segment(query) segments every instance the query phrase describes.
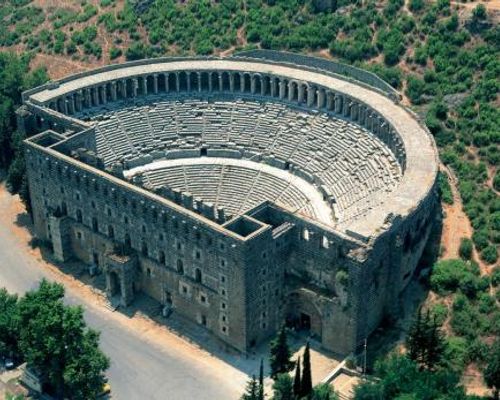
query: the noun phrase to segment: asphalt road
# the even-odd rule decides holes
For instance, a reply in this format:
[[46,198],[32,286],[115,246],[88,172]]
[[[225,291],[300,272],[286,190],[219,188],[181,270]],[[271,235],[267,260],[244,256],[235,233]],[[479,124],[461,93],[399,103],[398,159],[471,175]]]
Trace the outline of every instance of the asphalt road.
[[[111,359],[111,366],[107,375],[112,388],[112,399],[162,399],[174,400],[193,399],[222,400],[239,398],[245,379],[243,374],[232,367],[194,347],[175,338],[167,338],[156,330],[150,327],[141,328],[137,323],[127,322],[128,318],[118,313],[113,313],[103,307],[96,304],[95,298],[87,293],[83,296],[81,291],[70,286],[66,288],[66,297],[69,304],[80,304],[84,306],[86,322],[92,327],[101,331],[101,348]],[[38,281],[44,277],[54,280],[54,274],[39,260],[30,253],[26,244],[15,235],[8,213],[12,213],[12,205],[16,200],[9,195],[0,186],[0,287],[5,287],[11,292],[22,293],[38,286]]]

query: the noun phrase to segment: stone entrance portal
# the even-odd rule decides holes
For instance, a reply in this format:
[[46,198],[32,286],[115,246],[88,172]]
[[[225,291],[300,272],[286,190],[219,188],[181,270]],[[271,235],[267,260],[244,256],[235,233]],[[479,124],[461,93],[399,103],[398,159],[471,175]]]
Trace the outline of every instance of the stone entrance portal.
[[318,338],[322,338],[322,317],[317,306],[314,302],[314,293],[302,288],[295,291],[289,294],[287,307],[286,318],[287,325],[291,326],[299,330],[306,330]]
[[118,255],[114,253],[105,254],[105,263],[104,270],[106,278],[106,288],[107,296],[112,299],[118,297],[120,305],[127,306],[132,303],[134,296],[134,286],[133,286],[136,273],[137,264],[137,260],[135,256],[127,255]]

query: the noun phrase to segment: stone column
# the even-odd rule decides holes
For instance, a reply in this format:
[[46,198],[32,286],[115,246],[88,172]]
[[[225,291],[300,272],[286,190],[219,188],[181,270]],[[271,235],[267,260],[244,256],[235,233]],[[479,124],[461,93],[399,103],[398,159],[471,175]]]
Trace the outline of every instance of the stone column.
[[76,109],[79,111],[81,111],[83,107],[82,101],[83,99],[83,95],[82,90],[79,90],[76,94]]
[[240,74],[240,91],[243,93],[245,90],[245,74],[241,73]]
[[68,111],[69,114],[74,114],[75,110],[74,109],[74,105],[73,96],[71,93],[70,95],[66,97],[66,99]]
[[111,98],[113,102],[117,100],[117,85],[116,81],[112,81],[110,85],[111,87]]
[[261,96],[265,96],[267,91],[267,85],[268,83],[266,77],[261,77]]
[[198,92],[201,92],[202,90],[202,84],[201,73],[199,72],[197,72],[198,88]]
[[298,103],[301,104],[304,102],[304,85],[303,83],[299,83],[298,86]]
[[176,79],[176,91],[179,92],[180,92],[180,79],[179,72],[177,72],[175,73]]
[[280,79],[279,82],[279,97],[280,99],[284,99],[285,95],[285,83],[284,81]]
[[98,88],[96,87],[92,87],[91,90],[92,90],[93,100],[95,106],[99,105],[99,101]]
[[127,83],[126,79],[122,79],[121,81],[120,79],[120,87],[123,100],[127,98]]
[[294,93],[296,89],[296,83],[289,81],[288,86],[289,86],[288,95],[288,101],[291,102],[293,101]]
[[358,120],[358,103],[353,101],[351,104],[351,110],[350,117],[351,115],[351,120],[356,121]]
[[328,111],[330,111],[332,110],[334,106],[333,101],[333,96],[332,92],[328,91],[326,95],[327,97],[326,107]]
[[91,96],[91,89],[89,88],[85,88],[84,91],[85,104],[87,108],[88,108],[92,107]]
[[165,92],[168,93],[170,89],[169,86],[169,74],[167,73],[162,74],[164,75],[165,85]]
[[229,77],[230,91],[230,92],[234,92],[235,87],[234,89],[235,84],[234,79],[234,73],[230,73]]
[[277,79],[275,77],[271,77],[270,79],[271,91],[270,89],[271,95],[272,97],[276,97],[277,87],[276,89],[276,85]]
[[318,89],[318,98],[317,105],[318,109],[320,109],[324,107],[325,103],[325,90],[323,89]]
[[219,92],[223,92],[223,77],[222,73],[217,73],[218,75]]
[[342,96],[336,94],[335,97],[335,112],[336,114],[340,114],[342,110],[342,104],[343,100]]
[[155,95],[158,94],[158,74],[153,74],[153,91]]
[[138,78],[133,78],[132,81],[133,82],[132,87],[133,93],[133,97],[136,98],[138,94],[138,90],[139,86],[138,82]]
[[308,107],[312,107],[314,102],[314,96],[316,89],[315,87],[309,87],[309,88],[307,92],[307,105]]
[[106,85],[102,85],[100,88],[101,92],[102,103],[105,104],[107,103],[107,90]]
[[142,92],[144,96],[148,95],[147,77],[148,76],[143,76],[142,79]]
[[343,116],[348,117],[350,114],[350,103],[351,103],[349,98],[348,97],[344,97],[343,106],[342,112]]
[[359,104],[358,107],[358,122],[360,125],[364,125],[365,121],[365,117],[366,109],[364,105]]
[[188,72],[186,74],[186,88],[188,93],[191,92],[191,74],[192,73]]
[[251,86],[250,88],[251,94],[255,94],[256,89],[256,85],[255,81],[256,77],[255,75],[251,75]]
[[212,74],[212,72],[208,72],[208,87],[209,93],[212,93],[213,91]]

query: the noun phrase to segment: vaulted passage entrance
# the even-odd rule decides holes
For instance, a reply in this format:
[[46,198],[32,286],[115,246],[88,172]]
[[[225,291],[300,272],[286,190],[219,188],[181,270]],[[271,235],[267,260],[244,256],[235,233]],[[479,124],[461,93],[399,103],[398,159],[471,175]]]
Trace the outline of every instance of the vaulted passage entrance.
[[314,303],[314,293],[310,293],[305,289],[300,289],[293,292],[288,296],[288,300],[286,312],[286,320],[287,326],[292,327],[300,331],[309,331],[311,335],[321,338],[322,332],[322,320],[321,315],[317,307]]

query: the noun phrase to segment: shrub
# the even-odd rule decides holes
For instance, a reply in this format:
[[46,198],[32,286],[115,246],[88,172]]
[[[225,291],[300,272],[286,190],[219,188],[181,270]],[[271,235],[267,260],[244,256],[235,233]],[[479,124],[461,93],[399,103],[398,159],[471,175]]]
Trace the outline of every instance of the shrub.
[[121,56],[122,54],[122,50],[118,48],[114,47],[112,47],[109,52],[110,56],[110,59],[113,60]]
[[491,264],[495,263],[497,261],[498,257],[497,250],[495,246],[491,245],[488,245],[481,253],[481,257],[486,263]]
[[437,303],[432,307],[431,312],[437,323],[441,326],[444,322],[446,319],[448,315],[448,308],[445,304],[441,303]]
[[472,263],[457,259],[450,260],[445,260],[437,262],[434,266],[430,282],[431,282],[431,286],[436,292],[441,293],[449,291],[455,291],[459,286],[463,286],[469,291],[479,287],[479,283],[476,280],[478,274]]
[[493,270],[491,276],[491,282],[495,287],[499,285],[500,285],[500,266],[496,266]]
[[439,190],[441,195],[441,200],[445,203],[450,205],[454,203],[453,196],[451,189],[451,187],[447,178],[447,175],[441,172],[439,172],[438,179]]
[[465,260],[470,260],[472,255],[473,248],[473,244],[471,240],[467,238],[462,238],[461,241],[459,249],[459,253],[461,258]]
[[488,236],[488,232],[484,230],[478,230],[480,231],[475,231],[473,234],[472,239],[476,248],[480,251],[487,247],[489,243]]

